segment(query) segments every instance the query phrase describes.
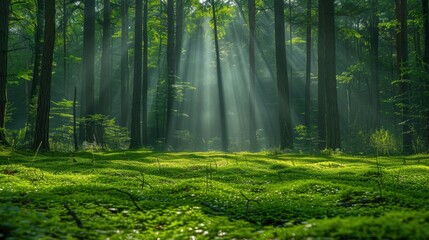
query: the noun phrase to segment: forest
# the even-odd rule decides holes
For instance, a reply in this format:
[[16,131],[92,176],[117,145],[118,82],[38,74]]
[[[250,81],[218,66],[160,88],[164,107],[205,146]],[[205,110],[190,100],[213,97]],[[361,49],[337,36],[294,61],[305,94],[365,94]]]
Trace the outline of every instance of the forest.
[[69,0],[0,0],[0,239],[326,239],[429,239],[429,234],[429,48],[429,0]]

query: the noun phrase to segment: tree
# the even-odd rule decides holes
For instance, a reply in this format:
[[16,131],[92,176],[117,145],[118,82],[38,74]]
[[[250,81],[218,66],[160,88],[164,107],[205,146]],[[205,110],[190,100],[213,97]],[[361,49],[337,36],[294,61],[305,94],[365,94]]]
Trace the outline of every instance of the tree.
[[340,137],[339,120],[337,93],[336,82],[336,51],[335,28],[335,17],[334,0],[323,1],[326,5],[325,12],[320,14],[325,14],[326,19],[325,20],[325,48],[326,49],[324,58],[318,60],[324,61],[325,65],[325,69],[326,97],[326,113],[325,117],[326,127],[326,148],[331,149],[336,149],[341,147]]
[[[424,25],[424,55],[423,60],[425,65],[425,69],[428,74],[429,72],[429,11],[428,0],[422,0],[423,23]],[[427,99],[426,102],[426,148],[429,149],[429,102]],[[426,94],[428,94],[429,92],[429,82],[426,82]]]
[[[88,118],[91,115],[95,114],[95,103],[94,90],[95,52],[95,0],[86,0],[84,7],[84,24],[83,61],[84,81],[83,83],[84,99],[81,110],[82,110],[84,116]],[[94,125],[90,120],[85,121],[85,126],[86,132],[84,132],[84,139],[89,142],[94,142]]]
[[100,92],[99,103],[100,113],[106,116],[111,115],[111,103],[112,99],[111,94],[111,70],[112,66],[111,61],[111,13],[110,0],[104,0],[103,23],[103,29],[102,52],[101,61],[100,84]]
[[143,79],[142,100],[143,104],[142,115],[142,141],[144,145],[149,144],[148,137],[148,85],[149,81],[148,70],[148,50],[149,46],[148,35],[148,14],[149,0],[145,0],[144,8],[143,27],[143,41],[144,45],[143,50]]
[[398,22],[398,28],[396,36],[396,41],[397,61],[399,81],[399,92],[401,99],[401,112],[402,138],[403,152],[407,154],[412,153],[412,137],[411,133],[409,104],[410,104],[409,98],[410,90],[409,81],[409,77],[407,72],[408,50],[407,27],[407,14],[408,10],[407,5],[407,0],[395,0],[396,6],[396,15]]
[[141,134],[141,110],[142,88],[142,13],[143,9],[142,4],[143,0],[137,0],[136,3],[135,31],[135,44],[134,67],[133,94],[132,98],[131,121],[131,134],[130,149],[136,149],[142,147]]
[[167,80],[167,105],[166,124],[166,128],[165,138],[167,147],[171,142],[171,137],[174,131],[172,122],[173,118],[174,111],[173,107],[175,95],[174,85],[176,76],[175,73],[176,62],[175,61],[175,50],[174,19],[174,0],[167,0],[167,75],[168,73]]
[[35,128],[36,129],[34,138],[33,147],[34,151],[40,148],[40,150],[49,151],[49,119],[51,95],[51,88],[52,68],[55,39],[55,0],[45,0],[45,5],[46,7],[44,16],[45,22],[44,41],[43,52],[40,87],[39,89],[36,121]]
[[226,118],[225,101],[224,97],[223,82],[221,67],[220,58],[219,43],[217,21],[216,15],[215,0],[211,0],[212,9],[212,13],[214,26],[215,51],[216,59],[216,65],[217,77],[219,106],[221,134],[222,151],[228,151],[229,143],[227,127]]
[[321,143],[318,147],[330,149],[336,149],[341,147],[339,125],[339,119],[336,84],[336,66],[335,33],[334,0],[326,0],[324,1],[319,1],[319,31],[318,54],[318,70],[319,68],[318,87],[319,98],[318,100],[319,114],[318,119],[319,137]]
[[1,0],[0,3],[0,145],[8,146],[9,144],[6,138],[5,129],[6,116],[7,96],[7,79],[8,73],[7,69],[8,65],[7,66],[8,60],[8,44],[9,22],[10,4],[10,0]]
[[249,81],[249,131],[250,151],[257,151],[256,133],[255,110],[255,104],[254,100],[255,96],[255,84],[256,80],[255,71],[255,19],[256,11],[255,0],[248,0],[249,24]]
[[310,123],[311,105],[311,63],[312,41],[312,37],[311,33],[312,27],[311,28],[312,22],[312,18],[311,14],[312,6],[312,0],[307,0],[306,19],[306,72],[305,79],[306,77],[305,90],[305,117],[304,124],[307,128],[309,132],[311,129]]
[[278,99],[279,114],[280,132],[280,148],[283,149],[288,148],[292,148],[293,144],[291,115],[290,106],[289,84],[288,80],[287,67],[285,40],[284,13],[284,0],[275,0],[274,3],[275,25],[275,35],[276,55],[277,77]]
[[370,4],[371,4],[370,34],[370,56],[371,74],[371,78],[373,87],[370,93],[371,106],[370,123],[370,127],[374,129],[379,127],[380,98],[379,81],[379,59],[378,61],[379,55],[379,30],[378,26],[379,22],[378,11],[378,0],[371,0]]
[[128,106],[129,102],[128,101],[129,79],[128,46],[128,36],[129,32],[128,29],[129,25],[128,16],[128,0],[121,0],[121,18],[122,22],[121,27],[122,32],[121,35],[121,115],[120,120],[122,126],[128,126]]

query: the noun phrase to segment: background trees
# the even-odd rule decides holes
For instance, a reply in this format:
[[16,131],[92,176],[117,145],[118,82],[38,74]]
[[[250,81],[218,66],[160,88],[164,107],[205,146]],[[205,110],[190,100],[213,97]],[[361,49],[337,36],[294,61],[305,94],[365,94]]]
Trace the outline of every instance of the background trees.
[[[55,149],[72,149],[72,105],[73,85],[78,86],[77,97],[80,144],[102,141],[104,148],[148,147],[176,150],[250,150],[293,147],[310,151],[327,148],[355,152],[372,152],[366,146],[371,145],[377,130],[384,129],[394,138],[396,151],[419,152],[428,148],[428,126],[427,15],[427,1],[410,0],[393,2],[383,0],[353,1],[349,0],[329,1],[302,0],[280,1],[179,1],[89,0],[62,3],[60,13],[55,18],[63,35],[55,42],[53,63],[63,62],[52,67],[51,122],[48,135]],[[27,125],[27,136],[33,137],[31,116],[35,116],[38,100],[37,91],[40,74],[40,54],[45,52],[42,42],[44,1],[11,2],[7,55],[8,74],[3,72],[2,84],[8,80],[9,103],[3,95],[1,105],[8,108],[8,115],[2,114],[6,122],[3,139],[24,146],[21,135]],[[402,6],[407,3],[408,7],[395,10],[395,5]],[[293,67],[293,78],[287,76]],[[131,74],[135,81],[128,81]]]

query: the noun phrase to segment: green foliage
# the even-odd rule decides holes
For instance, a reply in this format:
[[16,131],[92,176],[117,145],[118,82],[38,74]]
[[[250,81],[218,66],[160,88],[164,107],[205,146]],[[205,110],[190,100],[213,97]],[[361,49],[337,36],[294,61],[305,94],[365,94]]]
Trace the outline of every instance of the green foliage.
[[389,155],[398,151],[398,147],[396,141],[394,137],[388,130],[382,128],[380,129],[375,131],[371,136],[370,143],[371,141],[371,146],[376,150],[377,154],[380,154]]
[[[40,154],[35,158],[33,153],[0,151],[0,238],[9,239],[123,239],[127,238],[134,239],[291,239],[319,238],[348,239],[427,239],[429,235],[428,187],[427,183],[428,167],[427,154],[407,157],[377,157],[383,167],[383,198],[381,199],[374,184],[380,177],[374,163],[374,158],[339,155],[320,156],[278,153],[274,156],[267,154],[237,153],[229,154],[213,152],[207,153],[160,153],[149,151],[100,152],[87,152],[60,154],[50,153]],[[76,218],[83,224],[79,228]]]

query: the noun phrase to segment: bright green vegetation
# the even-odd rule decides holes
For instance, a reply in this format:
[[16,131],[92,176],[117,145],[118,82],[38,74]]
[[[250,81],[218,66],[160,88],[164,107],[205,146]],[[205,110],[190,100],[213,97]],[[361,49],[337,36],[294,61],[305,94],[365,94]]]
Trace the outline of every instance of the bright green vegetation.
[[63,153],[32,154],[11,152],[3,150],[0,155],[0,238],[17,239],[76,239],[185,239],[225,239],[304,239],[308,237],[351,239],[429,239],[429,158],[426,154],[406,157],[357,157],[338,155],[313,155],[262,153],[160,153],[149,151]]

